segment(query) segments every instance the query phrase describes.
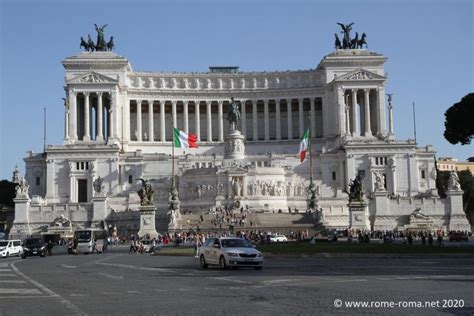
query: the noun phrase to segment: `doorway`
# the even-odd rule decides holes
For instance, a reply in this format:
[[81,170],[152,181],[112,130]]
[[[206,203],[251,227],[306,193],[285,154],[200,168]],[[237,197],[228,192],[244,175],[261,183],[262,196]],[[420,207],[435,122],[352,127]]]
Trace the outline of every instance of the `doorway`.
[[87,183],[87,179],[78,179],[78,201],[79,203],[83,203],[88,202],[88,197],[87,190],[88,188]]

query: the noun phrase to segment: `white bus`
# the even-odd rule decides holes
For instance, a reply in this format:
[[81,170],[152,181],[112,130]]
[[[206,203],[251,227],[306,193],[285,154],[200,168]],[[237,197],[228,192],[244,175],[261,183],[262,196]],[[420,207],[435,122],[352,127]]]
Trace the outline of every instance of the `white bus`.
[[74,246],[76,253],[89,253],[96,252],[101,253],[107,250],[108,243],[107,238],[107,233],[105,230],[98,228],[91,228],[87,229],[81,229],[74,232]]

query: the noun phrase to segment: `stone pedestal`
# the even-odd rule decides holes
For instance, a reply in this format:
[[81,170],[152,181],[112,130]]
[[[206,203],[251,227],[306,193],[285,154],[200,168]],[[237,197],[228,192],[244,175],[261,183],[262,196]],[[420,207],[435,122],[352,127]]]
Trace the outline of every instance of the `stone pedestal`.
[[31,233],[31,228],[29,222],[29,218],[30,198],[26,195],[21,195],[14,198],[15,208],[15,218],[12,227],[10,231],[10,238],[21,239],[28,237]]
[[396,222],[396,217],[391,214],[389,206],[389,199],[387,195],[387,191],[376,191],[372,193],[373,199],[373,210],[369,211],[369,218],[371,222],[371,227],[374,230],[391,230],[397,225],[393,223],[394,218]]
[[352,201],[348,204],[350,216],[350,229],[361,230],[370,230],[370,225],[368,217],[368,204],[364,201]]
[[106,203],[106,199],[108,199],[104,196],[97,196],[92,198],[93,206],[93,217],[92,222],[96,224],[100,223],[101,221],[105,221],[108,215],[107,210]]
[[158,234],[156,230],[155,221],[155,206],[151,205],[152,206],[141,206],[139,207],[140,217],[140,228],[138,234],[141,238],[142,237],[148,234],[151,238],[157,238]]
[[463,202],[462,197],[464,192],[459,190],[450,190],[446,192],[450,211],[449,216],[449,220],[448,231],[471,231],[471,227],[467,219],[463,209]]
[[227,137],[225,146],[225,150],[224,159],[229,159],[240,160],[245,158],[245,150],[244,137],[239,130],[232,130]]

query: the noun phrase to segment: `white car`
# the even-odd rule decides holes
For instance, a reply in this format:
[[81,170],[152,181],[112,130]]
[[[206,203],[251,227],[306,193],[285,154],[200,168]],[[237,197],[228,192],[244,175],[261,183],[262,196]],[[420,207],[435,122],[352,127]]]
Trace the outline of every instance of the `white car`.
[[273,235],[270,237],[270,241],[273,242],[288,242],[288,240],[286,236],[284,235]]
[[199,253],[200,265],[202,269],[207,269],[208,265],[216,265],[223,269],[240,266],[253,267],[258,270],[263,269],[263,256],[261,252],[254,248],[251,243],[244,239],[236,237],[223,237],[219,238],[211,238],[207,239],[203,246],[199,247]]
[[21,241],[19,240],[2,240],[4,241],[0,241],[0,256],[4,258],[11,256],[15,256],[13,255],[19,256],[22,254],[23,248],[21,245]]

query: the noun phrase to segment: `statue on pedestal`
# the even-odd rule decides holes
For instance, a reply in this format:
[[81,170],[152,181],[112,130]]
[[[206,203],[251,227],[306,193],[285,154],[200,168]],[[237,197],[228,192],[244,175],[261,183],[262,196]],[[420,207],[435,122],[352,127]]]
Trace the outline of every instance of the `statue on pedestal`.
[[21,178],[19,181],[18,185],[16,187],[16,198],[24,197],[28,197],[29,185],[25,179],[26,178]]
[[348,191],[349,196],[349,200],[350,202],[355,201],[363,201],[364,191],[363,193],[362,179],[361,174],[357,175],[355,179],[350,181],[349,186],[349,193]]
[[96,195],[103,195],[104,193],[103,178],[102,178],[99,176],[98,178],[94,180],[93,185],[94,191]]
[[237,125],[241,118],[241,116],[237,103],[235,102],[233,97],[231,97],[231,101],[229,104],[227,121],[228,120],[230,124],[230,130],[232,131],[237,129]]
[[145,206],[153,205],[154,199],[154,192],[152,188],[152,184],[151,184],[150,180],[145,180],[141,178],[139,180],[143,181],[142,182],[142,189],[138,190],[138,194],[140,198],[140,205]]
[[461,191],[461,187],[459,178],[457,172],[453,171],[451,171],[450,174],[448,181],[448,190],[453,191]]

